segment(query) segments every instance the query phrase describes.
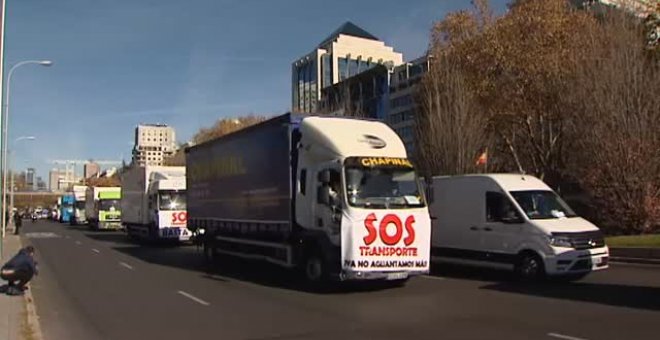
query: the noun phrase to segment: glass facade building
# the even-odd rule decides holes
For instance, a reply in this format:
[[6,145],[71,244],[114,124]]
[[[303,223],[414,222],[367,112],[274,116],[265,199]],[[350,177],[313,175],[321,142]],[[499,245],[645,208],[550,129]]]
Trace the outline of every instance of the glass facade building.
[[351,23],[347,22],[329,36],[310,53],[294,62],[292,66],[292,111],[299,112],[316,113],[320,109],[319,102],[322,98],[323,90],[345,80],[370,70],[379,65],[383,65],[390,68],[403,63],[403,56],[371,34]]

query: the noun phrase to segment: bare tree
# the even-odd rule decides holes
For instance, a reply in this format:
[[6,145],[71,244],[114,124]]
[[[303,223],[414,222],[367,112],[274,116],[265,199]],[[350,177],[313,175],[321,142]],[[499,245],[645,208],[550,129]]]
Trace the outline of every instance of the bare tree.
[[563,106],[575,111],[570,122],[573,142],[569,170],[596,200],[600,217],[621,232],[651,232],[660,230],[660,95],[660,65],[650,59],[645,51],[644,29],[639,20],[621,13],[612,12],[607,14],[602,24],[590,32],[590,41],[583,47],[590,52],[590,57],[578,60],[575,75],[564,99],[571,102]]
[[415,149],[417,161],[422,172],[425,176],[462,174],[478,171],[475,161],[479,155],[489,145],[489,138],[486,132],[487,118],[479,108],[462,74],[447,57],[443,56],[435,60],[419,86],[416,98],[418,106],[418,112],[415,130],[417,144]]

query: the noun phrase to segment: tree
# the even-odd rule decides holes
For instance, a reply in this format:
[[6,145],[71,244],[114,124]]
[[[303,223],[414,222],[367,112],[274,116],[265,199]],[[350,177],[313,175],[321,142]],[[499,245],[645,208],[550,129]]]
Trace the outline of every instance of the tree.
[[660,130],[660,65],[647,57],[645,50],[644,27],[633,17],[612,11],[605,18],[603,24],[588,32],[589,39],[583,47],[589,54],[577,58],[575,72],[569,83],[570,89],[565,93],[563,106],[576,114],[571,116],[570,127],[572,135],[572,157],[568,171],[595,199],[601,219],[608,225],[616,227],[616,232],[632,233],[660,231]]
[[475,160],[478,156],[489,144],[489,137],[486,131],[487,121],[470,91],[463,75],[453,64],[447,56],[440,56],[439,60],[433,62],[430,69],[419,86],[417,95],[418,113],[415,126],[416,142],[416,157],[419,168],[426,178],[436,175],[453,175],[474,172],[478,170]]
[[185,166],[185,148],[189,146],[206,142],[259,123],[268,119],[269,118],[265,116],[251,115],[247,116],[232,118],[223,118],[216,121],[213,126],[206,128],[201,128],[193,137],[193,142],[182,144],[174,155],[165,159],[163,163],[167,166]]
[[242,129],[266,120],[266,116],[249,115],[235,118],[223,118],[218,120],[212,127],[200,129],[193,137],[193,144],[199,144],[225,135]]
[[463,11],[452,14],[434,26],[431,38],[431,50],[434,55],[444,55],[450,57],[453,64],[448,67],[460,69],[472,95],[488,118],[489,131],[498,136],[496,147],[500,160],[507,170],[533,173],[543,179],[547,174],[554,178],[560,172],[565,128],[562,122],[567,112],[557,105],[558,99],[565,90],[565,79],[570,75],[570,68],[564,66],[564,62],[569,56],[580,53],[583,37],[579,32],[596,23],[588,13],[572,11],[564,0],[528,0],[517,2],[506,15],[496,20],[491,17],[487,1],[479,1],[472,12]]
[[101,187],[116,187],[121,186],[121,182],[119,176],[115,175],[114,176],[108,177],[94,177],[84,180],[84,184],[88,186]]

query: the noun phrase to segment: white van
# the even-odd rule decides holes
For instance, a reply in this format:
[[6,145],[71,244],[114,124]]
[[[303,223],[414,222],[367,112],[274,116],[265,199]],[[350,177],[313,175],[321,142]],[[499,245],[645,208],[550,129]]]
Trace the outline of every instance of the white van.
[[532,176],[515,174],[481,174],[445,177],[434,177],[430,193],[430,212],[432,219],[432,260],[512,269],[524,279],[538,278],[547,275],[578,279],[593,271],[608,268],[609,251],[601,232],[595,225],[576,215],[566,203],[542,181]]

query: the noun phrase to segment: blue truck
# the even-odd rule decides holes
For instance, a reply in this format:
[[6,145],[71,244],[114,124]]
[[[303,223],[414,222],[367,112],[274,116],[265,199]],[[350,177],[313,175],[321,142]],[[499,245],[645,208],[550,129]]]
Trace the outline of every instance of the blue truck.
[[73,215],[73,206],[75,198],[73,194],[67,194],[62,196],[60,209],[59,214],[59,223],[70,223]]
[[320,117],[286,114],[225,136],[186,149],[188,228],[194,232],[196,241],[203,244],[205,257],[211,259],[220,254],[267,261],[287,268],[298,269],[310,283],[315,284],[330,280],[389,280],[404,283],[409,276],[428,273],[430,256],[430,217],[419,181],[412,163],[408,160],[404,144],[392,129],[380,122],[340,117]]

